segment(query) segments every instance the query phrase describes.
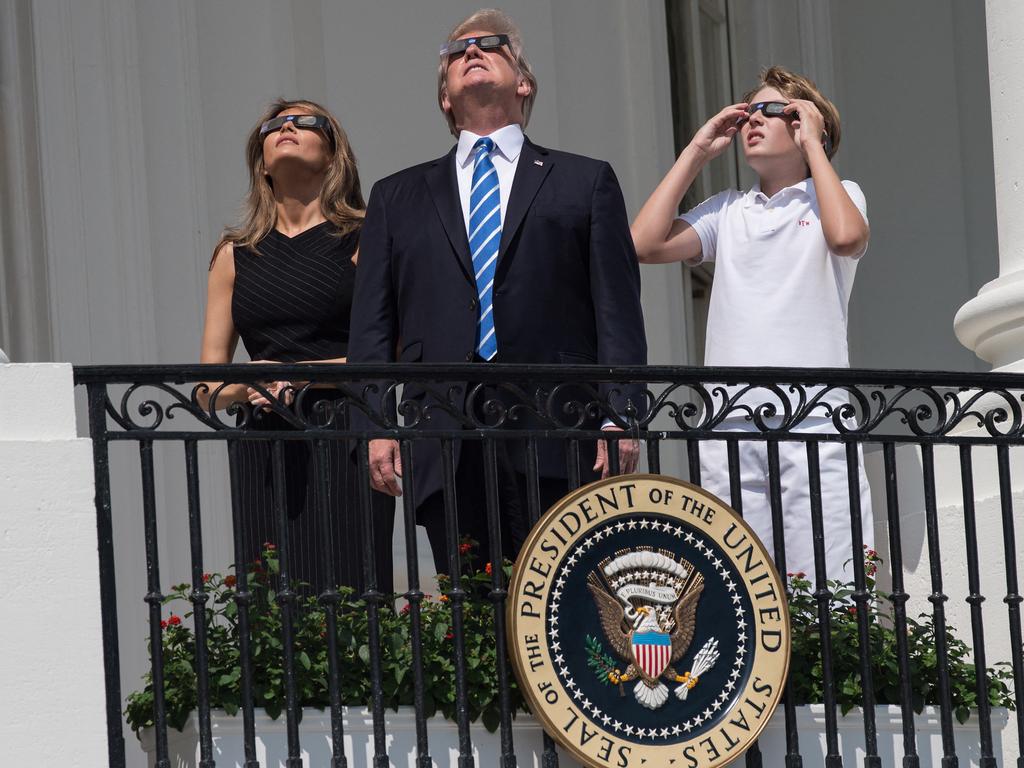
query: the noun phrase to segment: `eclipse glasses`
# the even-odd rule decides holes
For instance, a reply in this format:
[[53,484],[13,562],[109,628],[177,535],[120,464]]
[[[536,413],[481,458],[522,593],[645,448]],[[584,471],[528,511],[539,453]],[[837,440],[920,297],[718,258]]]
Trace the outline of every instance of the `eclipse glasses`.
[[[787,113],[783,110],[789,105],[785,102],[769,101],[750,103],[746,108],[747,116],[739,118],[736,123],[737,127],[741,125],[755,113],[759,111],[766,117],[777,117],[792,120],[798,119],[799,115],[795,112]],[[822,136],[822,140],[826,153],[831,155],[832,151],[832,142],[826,131]]]
[[440,47],[440,57],[447,57],[457,56],[464,53],[470,45],[476,45],[480,50],[487,51],[494,50],[504,45],[509,45],[509,36],[505,34],[494,34],[484,36],[464,38],[448,42]]
[[260,129],[261,136],[280,130],[286,123],[292,123],[294,127],[311,130],[316,129],[322,130],[329,135],[331,131],[329,122],[326,117],[315,115],[289,115],[272,118],[263,123]]
[[789,103],[774,101],[767,101],[748,104],[746,110],[748,116],[739,118],[736,124],[741,124],[756,112],[760,111],[766,117],[778,117],[788,119],[794,119],[799,116],[795,113],[787,113],[784,111]]

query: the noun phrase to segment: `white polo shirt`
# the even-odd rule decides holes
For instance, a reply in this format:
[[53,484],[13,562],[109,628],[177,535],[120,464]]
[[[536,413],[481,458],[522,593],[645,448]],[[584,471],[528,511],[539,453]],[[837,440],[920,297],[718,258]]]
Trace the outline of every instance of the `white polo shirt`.
[[[720,192],[679,217],[693,227],[702,243],[702,260],[716,262],[706,336],[705,365],[721,366],[848,367],[847,320],[849,299],[859,257],[842,257],[830,252],[824,238],[813,180],[809,178],[768,198],[757,185],[746,194],[733,189]],[[842,181],[844,187],[867,221],[865,197],[856,182]]]

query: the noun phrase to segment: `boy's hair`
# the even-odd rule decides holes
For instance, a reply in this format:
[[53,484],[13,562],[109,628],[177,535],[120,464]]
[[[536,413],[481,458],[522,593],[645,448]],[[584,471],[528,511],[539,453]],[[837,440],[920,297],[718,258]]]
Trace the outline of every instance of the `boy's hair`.
[[833,103],[822,94],[813,81],[803,76],[779,66],[771,66],[760,73],[760,82],[743,96],[742,101],[747,102],[759,91],[766,87],[773,88],[789,99],[802,99],[810,101],[815,104],[823,115],[825,132],[829,140],[826,144],[827,155],[830,160],[837,152],[840,141],[841,133],[839,112]]

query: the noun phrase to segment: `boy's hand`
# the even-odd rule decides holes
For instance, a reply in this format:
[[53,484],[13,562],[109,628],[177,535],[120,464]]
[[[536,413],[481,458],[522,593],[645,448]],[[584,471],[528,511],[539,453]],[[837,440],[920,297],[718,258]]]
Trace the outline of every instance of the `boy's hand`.
[[746,103],[738,103],[725,108],[713,117],[698,130],[691,141],[690,146],[701,154],[706,162],[722,154],[728,147],[733,137],[739,130],[739,121],[746,117]]
[[807,160],[811,151],[823,150],[826,134],[823,117],[818,107],[812,102],[808,100],[795,99],[790,101],[783,111],[788,114],[795,114],[796,118],[791,124],[794,130],[794,140]]

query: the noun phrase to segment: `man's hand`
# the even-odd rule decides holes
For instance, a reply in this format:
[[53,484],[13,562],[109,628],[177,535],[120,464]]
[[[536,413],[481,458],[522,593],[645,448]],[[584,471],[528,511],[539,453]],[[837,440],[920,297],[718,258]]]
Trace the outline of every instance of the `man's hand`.
[[819,109],[814,103],[808,100],[795,99],[790,101],[784,109],[784,113],[796,116],[791,124],[794,130],[794,140],[806,159],[811,151],[824,150],[824,142],[826,135],[824,123],[824,118]]
[[402,477],[402,466],[399,441],[391,439],[374,439],[369,442],[369,468],[371,484],[375,490],[393,496],[402,496],[402,491],[396,479]]
[[[619,466],[620,474],[629,474],[635,472],[638,466],[640,449],[639,441],[635,439],[628,439],[615,441],[618,446],[619,456]],[[610,474],[610,470],[607,453],[607,441],[598,439],[596,460],[593,467],[593,471],[601,470],[601,479],[607,478]],[[613,431],[622,432],[623,430],[616,426],[611,425],[603,427],[603,431]]]
[[739,122],[747,116],[746,103],[738,103],[725,108],[713,117],[698,130],[689,145],[699,152],[706,160],[710,160],[722,154],[728,147],[732,141],[733,137],[739,130]]

